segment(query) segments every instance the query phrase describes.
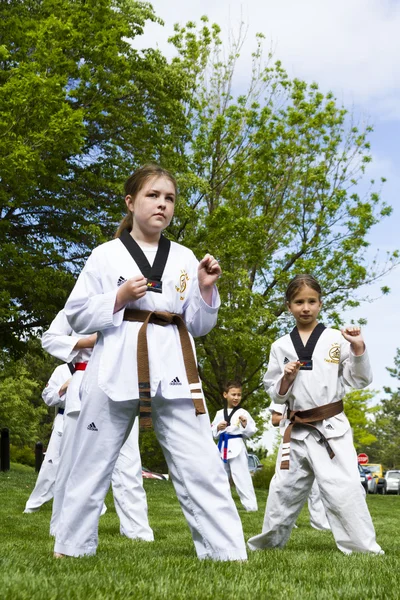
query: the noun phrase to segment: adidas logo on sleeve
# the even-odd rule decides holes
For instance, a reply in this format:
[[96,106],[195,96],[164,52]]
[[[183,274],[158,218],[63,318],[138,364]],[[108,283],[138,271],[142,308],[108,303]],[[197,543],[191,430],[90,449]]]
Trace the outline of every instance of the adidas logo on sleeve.
[[174,386],[178,385],[181,386],[182,384],[179,379],[178,377],[175,377],[170,383],[169,385],[173,385]]
[[98,431],[98,430],[94,422],[90,423],[87,427],[88,430],[93,431]]
[[117,286],[120,287],[121,285],[127,281],[123,276],[120,276],[117,282]]
[[290,362],[288,358],[286,357],[285,356],[283,363],[284,364],[286,364]]

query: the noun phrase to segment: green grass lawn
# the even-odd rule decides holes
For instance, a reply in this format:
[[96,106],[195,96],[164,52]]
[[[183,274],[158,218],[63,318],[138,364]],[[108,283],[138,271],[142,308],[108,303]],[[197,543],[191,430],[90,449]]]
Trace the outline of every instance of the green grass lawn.
[[[141,599],[219,599],[223,600],[272,599],[305,599],[332,600],[338,598],[361,600],[372,598],[400,599],[400,496],[368,496],[368,502],[377,532],[378,541],[386,552],[385,556],[343,555],[337,550],[330,532],[317,532],[310,527],[306,508],[300,516],[298,529],[293,531],[290,541],[285,549],[249,553],[248,563],[219,563],[197,560],[189,532],[170,482],[146,480],[145,485],[148,497],[150,522],[155,534],[155,543],[135,542],[119,536],[119,524],[110,493],[107,498],[108,512],[100,519],[100,543],[96,557],[76,559],[54,560],[52,556],[53,542],[48,533],[51,510],[50,503],[36,513],[24,515],[22,511],[36,478],[33,468],[14,466],[10,472],[0,474],[0,600]],[[261,531],[266,495],[263,490],[258,490],[259,513],[246,513],[235,498],[243,524],[246,539]]]

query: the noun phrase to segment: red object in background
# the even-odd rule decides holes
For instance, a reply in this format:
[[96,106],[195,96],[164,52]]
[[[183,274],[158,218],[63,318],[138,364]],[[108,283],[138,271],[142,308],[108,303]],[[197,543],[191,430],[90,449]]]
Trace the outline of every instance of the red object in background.
[[147,467],[142,467],[142,477],[145,479],[151,479],[166,480],[167,478],[165,475],[158,473],[153,472],[146,468]]
[[358,463],[362,465],[366,465],[369,461],[369,457],[365,453],[361,453],[357,455]]

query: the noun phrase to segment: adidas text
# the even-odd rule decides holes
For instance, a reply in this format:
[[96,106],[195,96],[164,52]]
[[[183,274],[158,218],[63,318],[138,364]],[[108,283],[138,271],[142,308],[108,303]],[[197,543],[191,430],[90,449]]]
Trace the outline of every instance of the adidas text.
[[182,384],[179,379],[178,377],[175,377],[170,383],[169,385],[182,385]]

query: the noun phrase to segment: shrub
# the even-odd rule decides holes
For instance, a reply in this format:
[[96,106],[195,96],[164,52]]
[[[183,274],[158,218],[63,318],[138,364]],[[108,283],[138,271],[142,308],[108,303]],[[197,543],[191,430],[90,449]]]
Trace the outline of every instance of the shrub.
[[263,469],[256,472],[253,477],[253,483],[255,488],[269,489],[270,482],[275,472],[275,464],[273,465],[264,465]]
[[34,467],[35,465],[35,452],[31,447],[27,446],[20,447],[10,444],[10,458],[11,462],[22,464]]

